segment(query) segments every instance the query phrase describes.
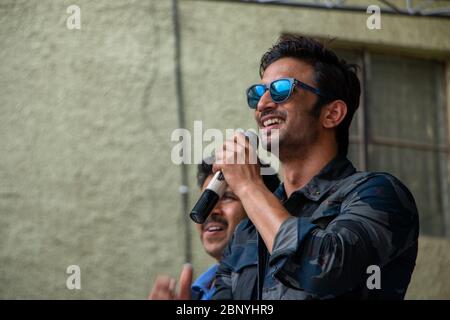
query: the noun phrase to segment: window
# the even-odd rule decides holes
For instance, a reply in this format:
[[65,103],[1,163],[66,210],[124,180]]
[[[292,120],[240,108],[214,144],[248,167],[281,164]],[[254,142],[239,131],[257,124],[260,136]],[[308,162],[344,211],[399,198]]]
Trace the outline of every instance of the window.
[[338,54],[349,62],[357,63],[361,68],[359,76],[362,84],[362,95],[360,107],[355,115],[350,132],[350,140],[349,157],[359,170],[382,171],[392,173],[408,186],[416,200],[420,215],[421,233],[436,236],[450,236],[448,162],[449,158],[447,110],[445,106],[444,65],[436,61],[390,56],[365,52],[360,52],[338,50]]

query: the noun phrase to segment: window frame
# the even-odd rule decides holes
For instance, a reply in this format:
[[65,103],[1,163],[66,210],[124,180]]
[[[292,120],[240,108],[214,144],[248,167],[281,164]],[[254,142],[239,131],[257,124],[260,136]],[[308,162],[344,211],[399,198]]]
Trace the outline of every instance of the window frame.
[[[447,101],[449,92],[447,92],[446,81],[449,70],[448,62],[435,59],[411,56],[398,55],[393,52],[381,52],[364,49],[357,49],[346,46],[342,47],[337,46],[333,49],[354,53],[357,58],[356,62],[360,67],[358,70],[358,76],[361,81],[361,92],[360,105],[353,120],[353,125],[356,120],[357,131],[357,135],[350,133],[349,141],[351,145],[357,146],[357,154],[359,165],[359,170],[367,170],[370,168],[369,145],[376,146],[384,146],[398,148],[404,148],[434,152],[438,158],[438,168],[439,176],[444,178],[439,179],[439,189],[442,194],[440,207],[442,208],[442,220],[444,224],[444,228],[443,237],[450,237],[450,198],[449,194],[450,188],[450,146],[449,123],[450,121]],[[371,134],[370,127],[372,123],[367,110],[369,103],[369,95],[368,88],[371,80],[372,54],[380,54],[392,57],[402,57],[415,59],[430,60],[443,65],[442,74],[436,73],[438,86],[436,87],[437,105],[441,108],[440,112],[443,116],[438,118],[438,144],[426,143],[410,141],[403,139],[378,137]]]

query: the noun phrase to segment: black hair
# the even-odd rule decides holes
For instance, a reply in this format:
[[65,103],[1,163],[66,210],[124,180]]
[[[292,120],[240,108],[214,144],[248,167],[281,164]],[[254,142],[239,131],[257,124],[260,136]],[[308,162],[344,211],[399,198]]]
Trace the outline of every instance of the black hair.
[[349,128],[354,114],[359,106],[360,92],[360,83],[356,73],[357,73],[358,66],[354,64],[348,64],[344,59],[339,59],[335,53],[327,48],[320,42],[314,39],[306,37],[293,35],[283,35],[273,47],[271,48],[262,56],[260,64],[260,75],[261,77],[268,66],[274,62],[282,58],[289,57],[296,58],[309,64],[314,68],[316,86],[326,97],[319,96],[318,100],[314,107],[313,112],[314,116],[319,117],[322,107],[335,100],[341,100],[345,102],[347,106],[347,114],[336,130],[336,138],[339,153],[345,155],[348,153],[349,137]]
[[[201,164],[198,164],[197,169],[197,183],[200,189],[202,187],[208,176],[212,175],[212,164],[214,160],[213,156],[203,159]],[[265,184],[268,189],[273,192],[277,189],[280,184],[280,181],[276,173],[271,175],[263,175],[262,177]]]

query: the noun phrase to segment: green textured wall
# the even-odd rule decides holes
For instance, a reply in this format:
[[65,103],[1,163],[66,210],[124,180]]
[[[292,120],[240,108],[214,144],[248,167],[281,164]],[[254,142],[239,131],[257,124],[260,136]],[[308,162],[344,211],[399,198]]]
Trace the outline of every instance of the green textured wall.
[[[145,298],[156,274],[162,272],[177,275],[184,258],[184,228],[178,190],[181,169],[170,162],[171,134],[177,126],[174,72],[174,43],[171,0],[104,0],[100,1],[0,0],[0,169],[0,298]],[[382,30],[371,31],[366,28],[367,14],[184,0],[180,2],[182,65],[187,128],[192,129],[194,120],[203,120],[203,128],[254,128],[253,116],[245,107],[244,89],[258,78],[258,58],[284,31],[322,37],[337,37],[341,40],[380,50],[392,47],[404,52],[418,52],[422,55],[445,57],[450,51],[450,22],[445,20],[382,16]],[[422,237],[417,268],[408,298],[450,298],[449,240]],[[66,267],[73,264],[81,266],[82,289],[71,291],[65,288]],[[191,224],[194,264],[197,273],[213,261],[204,254]],[[67,30],[66,25],[66,9],[71,3],[81,7],[81,30]],[[195,185],[195,166],[190,166],[191,206],[198,195]]]
[[[0,91],[0,298],[146,298],[154,273],[163,271],[176,272],[183,261],[183,229],[178,198],[179,170],[170,163],[170,134],[177,125],[173,68],[174,40],[172,35],[171,6],[169,1],[84,1],[2,0],[0,6],[0,72],[1,76]],[[69,291],[66,287],[66,267],[73,264],[80,265],[82,290]],[[66,7],[75,3],[81,7],[81,30],[67,30],[66,25]]]

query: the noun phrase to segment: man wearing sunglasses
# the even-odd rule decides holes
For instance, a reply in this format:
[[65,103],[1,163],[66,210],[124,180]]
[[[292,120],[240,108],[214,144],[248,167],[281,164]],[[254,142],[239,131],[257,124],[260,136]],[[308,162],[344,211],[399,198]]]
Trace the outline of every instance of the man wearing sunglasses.
[[248,106],[252,109],[262,134],[264,146],[270,150],[272,142],[278,139],[280,160],[283,166],[283,183],[273,195],[262,183],[257,164],[234,164],[234,159],[239,159],[253,151],[244,135],[238,133],[217,152],[213,171],[221,170],[230,188],[240,198],[249,219],[239,225],[223,256],[216,275],[214,299],[317,299],[340,298],[365,299],[403,299],[410,281],[417,254],[418,227],[418,214],[413,196],[399,180],[387,173],[358,172],[347,158],[349,129],[352,118],[359,104],[360,86],[355,67],[338,58],[335,54],[313,39],[295,36],[284,36],[262,57],[260,67],[261,83],[251,86],[247,91]]

